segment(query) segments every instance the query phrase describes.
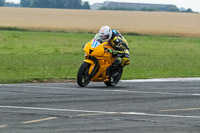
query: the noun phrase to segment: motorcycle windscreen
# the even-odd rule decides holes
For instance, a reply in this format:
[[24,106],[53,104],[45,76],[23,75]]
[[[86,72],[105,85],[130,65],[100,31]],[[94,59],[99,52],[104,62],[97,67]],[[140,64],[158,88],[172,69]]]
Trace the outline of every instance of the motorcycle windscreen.
[[87,54],[87,55],[96,56],[103,56],[105,52],[104,49],[103,44],[97,40],[95,39],[93,39],[93,40],[85,45],[84,50]]

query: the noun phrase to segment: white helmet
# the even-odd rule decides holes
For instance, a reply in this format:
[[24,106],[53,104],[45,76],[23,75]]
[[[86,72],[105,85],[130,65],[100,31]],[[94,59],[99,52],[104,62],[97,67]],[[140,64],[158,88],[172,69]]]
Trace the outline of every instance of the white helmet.
[[104,26],[100,28],[99,32],[100,38],[101,38],[103,42],[109,41],[111,39],[112,35],[112,31],[110,27],[108,26]]

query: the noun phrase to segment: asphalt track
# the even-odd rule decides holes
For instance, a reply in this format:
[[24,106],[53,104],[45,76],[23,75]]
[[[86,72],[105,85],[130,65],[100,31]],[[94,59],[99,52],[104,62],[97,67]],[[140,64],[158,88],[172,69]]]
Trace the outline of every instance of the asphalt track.
[[5,84],[0,84],[0,133],[200,133],[200,81],[154,82],[120,82],[117,87],[111,88],[105,87],[103,83],[92,83],[86,88],[79,88],[76,83],[48,84],[13,84],[9,85]]

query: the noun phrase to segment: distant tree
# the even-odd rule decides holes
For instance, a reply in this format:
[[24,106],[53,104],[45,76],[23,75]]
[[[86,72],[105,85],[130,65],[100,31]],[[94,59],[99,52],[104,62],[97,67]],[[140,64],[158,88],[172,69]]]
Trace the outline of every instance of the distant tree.
[[67,4],[65,0],[52,0],[51,2],[54,8],[65,8],[66,4]]
[[30,6],[32,7],[45,8],[50,8],[51,7],[50,3],[51,5],[51,1],[49,0],[33,0],[33,1]]
[[89,2],[84,2],[83,6],[81,7],[84,9],[90,9],[90,7]]
[[82,7],[82,0],[30,0],[32,1],[30,7],[34,7],[45,8],[61,8],[76,9],[81,9]]
[[20,5],[23,7],[31,7],[46,8],[56,8],[71,9],[90,9],[90,6],[88,2],[84,2],[83,6],[82,4],[82,0],[21,0]]
[[143,8],[139,11],[157,11],[158,9],[151,7],[153,8],[144,8],[146,7]]
[[68,4],[66,7],[70,9],[81,9],[82,7],[81,2],[82,4],[82,0],[66,0]]
[[0,6],[4,6],[5,2],[5,0],[0,0]]
[[167,11],[172,12],[179,12],[180,10],[175,6],[171,6],[167,8]]
[[30,6],[32,2],[32,0],[21,0],[20,4],[22,8],[23,7],[30,7]]
[[193,12],[191,8],[189,8],[185,11],[188,12]]

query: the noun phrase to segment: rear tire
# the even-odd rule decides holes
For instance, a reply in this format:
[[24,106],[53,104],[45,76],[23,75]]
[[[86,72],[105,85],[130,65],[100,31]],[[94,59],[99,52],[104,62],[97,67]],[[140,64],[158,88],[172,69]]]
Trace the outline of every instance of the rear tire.
[[90,66],[90,64],[85,62],[84,62],[79,69],[77,76],[77,82],[80,87],[84,87],[88,85],[91,79],[88,73]]
[[115,76],[112,76],[112,74],[109,78],[109,81],[105,82],[104,81],[105,85],[112,87],[116,86],[120,80],[121,77],[123,72],[123,69],[121,69],[119,73]]

